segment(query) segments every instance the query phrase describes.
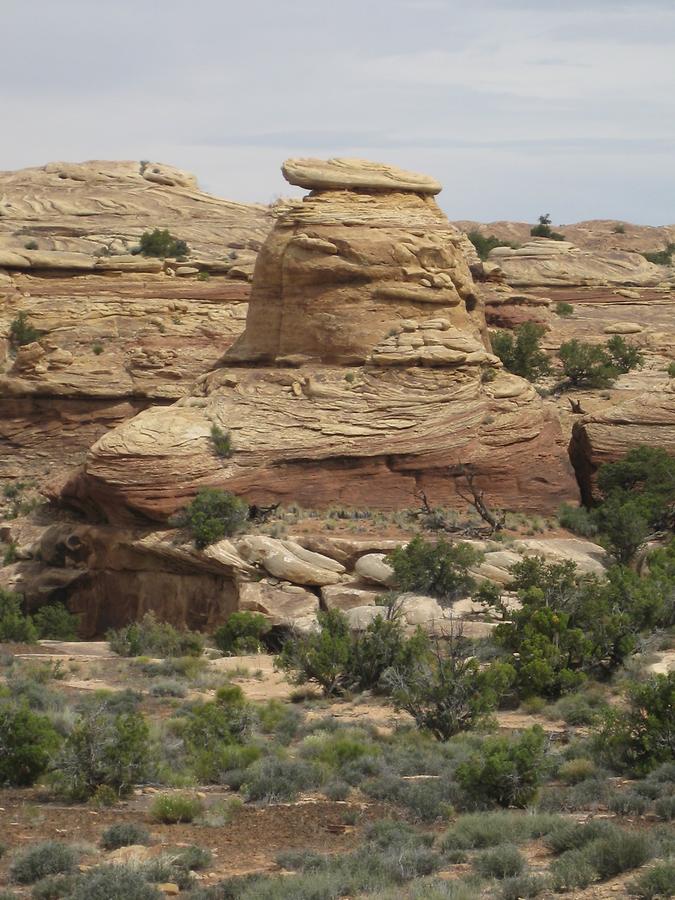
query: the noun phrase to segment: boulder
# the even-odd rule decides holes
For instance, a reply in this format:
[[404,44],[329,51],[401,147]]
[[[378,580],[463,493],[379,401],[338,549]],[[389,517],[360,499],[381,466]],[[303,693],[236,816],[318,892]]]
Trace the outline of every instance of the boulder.
[[295,626],[297,622],[304,623],[308,619],[315,621],[319,608],[319,601],[317,596],[304,588],[287,583],[275,584],[264,580],[257,582],[239,582],[238,587],[238,610],[259,613],[265,616],[275,625]]
[[354,569],[355,573],[363,579],[367,581],[376,583],[384,586],[390,588],[395,586],[395,574],[393,568],[385,562],[386,554],[378,553],[370,553],[359,558],[356,563]]
[[611,335],[624,335],[637,334],[643,332],[643,326],[638,323],[632,322],[616,322],[608,325],[603,328],[603,333]]
[[375,605],[376,600],[384,591],[365,587],[363,582],[360,587],[347,583],[325,586],[321,588],[321,595],[325,609],[338,609],[344,611],[357,607],[370,606]]
[[552,562],[557,562],[568,560],[574,562],[581,573],[603,575],[609,563],[609,559],[605,550],[593,542],[577,538],[531,538],[514,541],[513,547],[527,557],[541,556]]
[[340,575],[335,571],[336,561],[303,550],[303,554],[308,554],[312,557],[310,561],[297,555],[281,541],[261,535],[252,535],[238,540],[237,549],[240,555],[249,562],[261,564],[272,576],[297,584],[318,586],[339,583]]
[[364,631],[379,616],[383,616],[385,612],[382,607],[368,605],[368,606],[353,607],[345,611],[345,615],[350,629],[356,631]]
[[445,612],[436,599],[427,596],[410,593],[404,593],[397,599],[397,608],[409,626],[421,626],[431,630],[434,623],[447,619]]

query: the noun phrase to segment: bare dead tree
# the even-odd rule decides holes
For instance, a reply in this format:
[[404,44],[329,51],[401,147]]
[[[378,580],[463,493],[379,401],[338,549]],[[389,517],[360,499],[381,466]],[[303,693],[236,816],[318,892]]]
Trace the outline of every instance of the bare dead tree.
[[[490,534],[503,529],[505,522],[505,512],[498,515],[491,510],[484,499],[484,491],[475,484],[476,474],[470,465],[460,464],[450,469],[455,481],[455,487],[459,496],[472,507],[489,527]],[[464,479],[465,484],[460,490],[460,478]]]
[[249,521],[257,523],[265,523],[270,517],[274,515],[280,504],[278,503],[265,507],[259,506],[254,504],[249,507],[249,513],[248,515]]

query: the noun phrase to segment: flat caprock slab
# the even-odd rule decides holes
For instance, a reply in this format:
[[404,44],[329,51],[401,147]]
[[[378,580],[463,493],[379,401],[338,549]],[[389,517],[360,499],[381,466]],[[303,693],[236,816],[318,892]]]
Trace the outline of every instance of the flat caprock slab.
[[407,171],[382,163],[353,158],[334,158],[327,160],[312,158],[295,158],[284,161],[282,172],[286,180],[291,184],[311,190],[355,190],[406,192],[430,195],[438,194],[442,189],[442,185],[430,176]]

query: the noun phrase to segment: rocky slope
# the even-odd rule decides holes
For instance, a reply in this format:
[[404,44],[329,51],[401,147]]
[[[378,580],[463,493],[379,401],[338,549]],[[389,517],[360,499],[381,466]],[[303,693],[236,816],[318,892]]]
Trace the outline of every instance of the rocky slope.
[[[438,503],[458,503],[452,473],[459,464],[471,463],[497,503],[513,508],[550,510],[575,493],[559,426],[527,382],[505,373],[490,352],[482,307],[462,250],[463,241],[432,199],[441,186],[419,176],[361,161],[294,160],[283,169],[290,182],[315,186],[304,202],[287,203],[276,210],[277,222],[258,256],[245,332],[192,394],[168,409],[155,406],[106,435],[91,448],[84,470],[63,487],[62,498],[88,508],[96,506],[110,519],[123,519],[130,511],[163,521],[205,486],[225,487],[259,504],[293,500],[316,509],[334,504],[390,509],[410,506],[420,486]],[[233,457],[219,459],[210,436],[214,425],[231,434]]]

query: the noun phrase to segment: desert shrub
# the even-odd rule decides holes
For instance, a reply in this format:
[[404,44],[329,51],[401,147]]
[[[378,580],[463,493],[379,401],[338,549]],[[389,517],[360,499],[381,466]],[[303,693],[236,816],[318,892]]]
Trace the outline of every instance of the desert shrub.
[[672,821],[675,817],[675,797],[674,795],[657,798],[654,804],[654,812],[659,818],[668,821]]
[[124,898],[124,900],[161,900],[164,896],[155,886],[147,883],[141,868],[116,864],[116,865],[99,866],[84,874],[76,886],[69,900],[111,900],[111,898]]
[[619,373],[606,349],[603,345],[592,344],[573,339],[561,344],[558,355],[562,363],[563,372],[570,384],[575,387],[604,388],[609,387],[616,379]]
[[322,789],[325,796],[332,801],[344,801],[348,797],[352,787],[345,781],[337,779],[327,783]]
[[613,365],[619,373],[627,373],[636,368],[641,368],[644,363],[644,355],[637,346],[629,344],[626,341],[621,335],[614,335],[606,342],[606,349]]
[[213,636],[214,641],[219,649],[224,652],[243,653],[257,653],[263,650],[262,638],[271,628],[269,620],[261,614],[244,611],[232,613],[224,624],[217,629]]
[[153,661],[139,660],[136,664],[144,675],[151,677],[161,677],[180,678],[192,682],[197,680],[204,674],[208,667],[208,661],[203,657],[187,656],[183,657],[168,657],[157,662]]
[[479,257],[482,261],[487,261],[491,250],[497,247],[502,247],[506,246],[514,248],[519,246],[511,242],[501,240],[493,235],[487,236],[476,230],[472,230],[467,233],[468,239],[474,246]]
[[512,568],[513,581],[510,587],[516,592],[522,608],[511,614],[511,622],[499,624],[493,633],[496,644],[517,655],[516,666],[518,688],[523,697],[532,695],[554,697],[575,689],[585,682],[588,673],[601,674],[616,667],[634,647],[634,629],[630,617],[617,606],[613,585],[608,581],[592,576],[578,575],[575,564],[569,561],[549,564],[541,558],[535,557],[523,560]]
[[181,698],[185,696],[187,691],[185,685],[174,679],[158,679],[150,688],[150,694],[155,697],[168,697]]
[[477,872],[484,877],[501,879],[518,875],[522,873],[525,867],[525,862],[524,858],[517,848],[510,844],[502,844],[502,845],[480,852],[474,860],[474,866]]
[[600,695],[589,692],[579,692],[562,696],[551,708],[550,712],[551,718],[560,718],[568,724],[573,726],[592,725],[598,720],[606,706]]
[[387,560],[394,570],[397,584],[401,591],[413,591],[435,597],[444,602],[450,602],[460,596],[469,592],[474,587],[474,581],[468,570],[482,560],[482,553],[467,543],[450,544],[442,540],[435,543],[425,541],[420,536],[416,536],[404,547],[399,547],[390,554]]
[[461,793],[456,783],[451,779],[446,777],[435,779],[410,780],[391,774],[384,774],[361,783],[360,788],[363,793],[374,799],[393,804],[406,810],[407,814],[417,822],[432,823],[448,815],[449,810],[461,799]]
[[37,633],[32,618],[24,614],[22,610],[22,598],[18,594],[0,588],[0,642],[32,643],[37,640]]
[[144,232],[141,237],[139,243],[139,249],[141,254],[145,256],[162,258],[171,257],[175,258],[185,256],[190,252],[187,243],[172,236],[168,230],[155,229],[151,232]]
[[28,314],[24,311],[20,311],[15,318],[11,321],[9,329],[9,338],[12,345],[16,347],[25,345],[37,341],[39,337],[39,332],[32,326],[28,323]]
[[325,732],[315,732],[304,739],[298,749],[300,755],[332,769],[337,770],[365,756],[377,755],[379,751],[378,745],[367,740],[364,733],[354,729],[335,733]]
[[192,871],[196,871],[204,869],[211,865],[213,859],[213,855],[209,849],[196,845],[188,845],[190,846],[177,848],[175,851],[169,851],[167,855],[176,866]]
[[176,854],[163,854],[151,858],[141,864],[139,868],[142,875],[147,882],[158,884],[175,883],[181,891],[190,889],[196,882],[190,870],[176,862]]
[[479,849],[496,846],[509,842],[519,844],[545,835],[559,824],[561,820],[559,816],[542,813],[531,813],[525,814],[502,810],[493,812],[468,813],[459,817],[456,821],[446,832],[441,841],[442,848],[447,851]]
[[669,364],[667,368],[667,372],[670,378],[675,378],[675,361],[674,361],[670,363]]
[[621,565],[628,563],[645,543],[651,530],[644,514],[644,508],[640,501],[634,498],[624,498],[614,495],[607,498],[593,513],[600,531],[600,541]]
[[558,774],[561,780],[568,784],[576,784],[593,776],[597,770],[594,762],[587,758],[576,758],[563,763],[558,770]]
[[295,800],[299,793],[319,786],[321,779],[321,773],[315,765],[304,761],[287,759],[280,756],[269,756],[255,762],[248,770],[246,781],[242,789],[247,801],[259,801],[270,803]]
[[663,250],[643,252],[642,254],[647,261],[656,265],[661,265],[668,266],[672,265],[672,258],[675,251],[675,243],[669,242]]
[[579,850],[596,840],[618,830],[613,823],[600,819],[590,821],[582,824],[566,819],[559,819],[547,833],[545,837],[545,842],[548,848],[555,854],[562,854],[572,850]]
[[131,822],[122,822],[109,826],[103,833],[101,839],[101,846],[106,850],[114,850],[125,846],[150,843],[150,835],[145,826]]
[[102,704],[82,714],[74,724],[52,766],[51,781],[57,793],[71,800],[82,801],[92,796],[101,785],[106,785],[115,790],[119,796],[128,795],[135,784],[147,775],[149,764],[149,729],[144,717],[136,711],[113,713]]
[[558,859],[552,862],[549,870],[553,888],[559,892],[582,890],[597,879],[597,873],[587,858],[585,850],[572,850],[562,854]]
[[200,549],[243,530],[249,518],[249,508],[246,502],[233,494],[217,489],[204,489],[199,492],[195,498],[177,517],[177,524],[190,530],[196,547]]
[[549,373],[551,367],[548,355],[541,349],[540,344],[541,339],[546,332],[546,327],[532,322],[525,322],[518,326],[513,333],[506,331],[498,331],[491,334],[491,341],[494,354],[498,356],[507,370],[530,381],[535,381]]
[[664,900],[675,896],[675,859],[658,862],[639,875],[637,879],[628,885],[629,894],[644,900]]
[[257,745],[229,745],[216,743],[192,750],[192,765],[195,774],[200,782],[227,784],[236,790],[246,779],[246,771],[250,765],[260,758],[262,751]]
[[552,240],[565,241],[565,237],[562,233],[554,232],[551,228],[551,218],[549,213],[538,216],[538,223],[530,228],[530,235],[534,237],[542,237]]
[[607,546],[620,562],[628,562],[643,543],[652,529],[672,528],[673,524],[673,505],[675,501],[675,459],[662,449],[639,446],[628,452],[621,460],[603,465],[598,472],[598,485],[604,499],[593,514]]
[[578,810],[594,810],[607,804],[612,793],[611,788],[606,779],[602,777],[593,777],[579,782],[567,788],[549,787],[543,793],[538,803],[541,809],[550,811],[555,810],[573,811]]
[[222,773],[230,769],[248,766],[260,753],[254,748],[245,749],[239,746],[249,734],[253,719],[252,709],[246,701],[240,688],[234,685],[227,685],[217,690],[215,701],[194,703],[185,712],[185,719],[181,725],[181,735],[192,758],[195,769],[202,779],[208,781],[219,781]]
[[40,639],[71,641],[77,639],[80,617],[69,612],[62,603],[53,603],[41,607],[33,616],[33,621]]
[[298,635],[286,641],[275,663],[278,668],[288,673],[295,684],[317,683],[327,695],[339,693],[344,690],[349,679],[349,667],[352,640],[346,618],[338,609],[318,613],[319,631],[304,635]]
[[598,532],[598,527],[591,514],[584,506],[574,507],[567,504],[563,504],[558,511],[558,520],[561,526],[569,530],[578,535],[586,537],[594,537]]
[[525,807],[535,796],[543,775],[544,761],[545,733],[538,725],[522,732],[517,738],[498,736],[487,738],[479,751],[457,767],[456,774],[457,780],[472,802],[484,806],[492,805]]
[[167,824],[190,823],[203,812],[203,802],[198,796],[185,794],[159,794],[153,800],[149,808],[150,815],[155,821]]
[[12,881],[21,884],[31,884],[50,875],[73,872],[78,861],[78,855],[72,847],[62,842],[49,840],[29,847],[19,852],[10,865],[9,874]]
[[565,318],[570,317],[574,314],[574,309],[573,305],[567,302],[561,301],[556,304],[555,309],[556,314],[561,317]]
[[586,849],[587,858],[591,865],[602,879],[610,878],[620,873],[643,865],[651,856],[649,840],[645,833],[640,833],[617,830],[612,831],[589,844]]
[[451,635],[444,646],[437,644],[433,653],[419,659],[416,664],[402,670],[393,667],[386,675],[394,704],[411,715],[419,728],[428,731],[440,740],[447,740],[454,735],[472,727],[492,712],[496,707],[502,695],[514,679],[515,674],[512,666],[498,661],[482,668],[476,657],[470,655],[466,642],[459,636]]
[[188,656],[200,656],[203,650],[203,640],[199,633],[177,629],[168,622],[160,622],[153,612],[147,612],[139,622],[132,623],[118,630],[110,630],[106,636],[112,650],[121,656],[131,657],[148,655],[181,657]]
[[628,710],[608,710],[594,742],[595,749],[599,757],[618,769],[637,774],[645,774],[662,762],[670,762],[675,754],[675,731],[673,727],[673,709],[675,705],[675,670],[666,675],[657,674],[642,682],[631,685],[628,692]]
[[230,433],[223,431],[218,425],[213,424],[211,431],[211,438],[214,449],[217,455],[223,458],[229,458],[232,454],[233,450],[232,446]]
[[532,874],[528,874],[506,877],[502,882],[500,896],[501,900],[527,900],[538,897],[548,889],[549,885],[548,879],[540,875]]
[[428,655],[428,640],[425,634],[420,630],[410,637],[406,637],[399,619],[395,615],[391,618],[377,617],[362,631],[352,635],[348,665],[347,686],[350,690],[387,690],[389,685],[386,676],[389,671],[408,673]]
[[46,770],[52,756],[58,748],[60,741],[59,736],[47,717],[33,712],[24,705],[20,705],[0,698],[0,785],[25,786],[33,784]]
[[70,873],[68,874],[59,874],[48,876],[33,885],[31,895],[32,900],[61,900],[61,898],[70,898],[79,880],[79,873]]
[[609,810],[617,814],[624,816],[628,816],[641,815],[645,813],[649,805],[649,800],[637,792],[630,790],[618,791],[610,796],[608,804]]
[[279,700],[271,699],[265,704],[258,705],[256,711],[261,731],[266,734],[275,734],[277,739],[282,743],[288,743],[296,735],[301,723],[302,717],[298,710]]

